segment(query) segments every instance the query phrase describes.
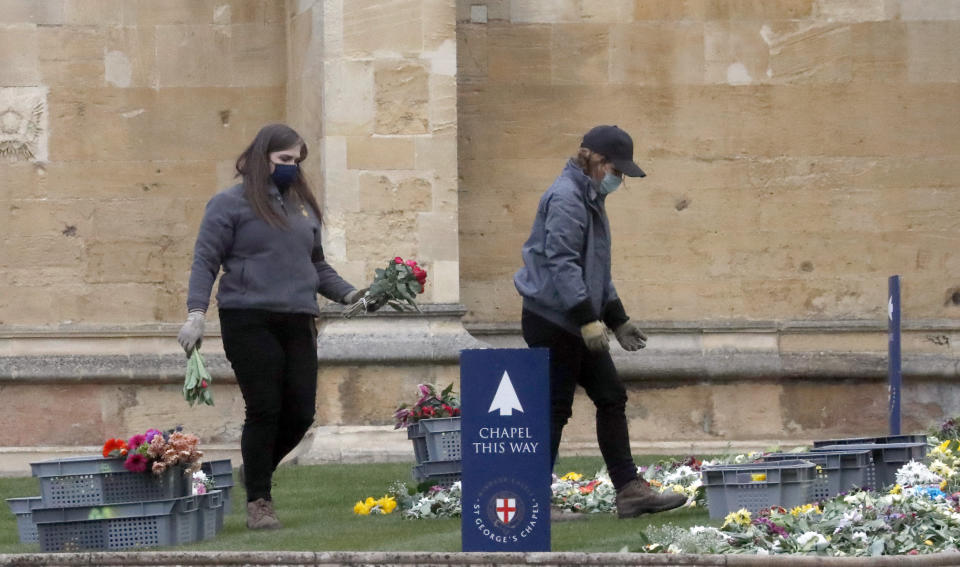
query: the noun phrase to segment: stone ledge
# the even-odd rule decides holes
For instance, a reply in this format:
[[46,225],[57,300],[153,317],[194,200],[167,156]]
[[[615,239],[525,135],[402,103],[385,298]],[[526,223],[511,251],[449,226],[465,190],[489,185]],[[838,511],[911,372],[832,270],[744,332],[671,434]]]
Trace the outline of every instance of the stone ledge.
[[[638,354],[614,349],[613,358],[623,379],[634,381],[650,381],[664,379],[676,381],[807,379],[837,380],[842,379],[881,380],[887,377],[887,355],[876,353],[736,353],[723,354],[646,350]],[[0,383],[79,383],[166,384],[182,382],[185,369],[185,358],[179,354],[161,355],[145,354],[141,355],[28,355],[0,357]],[[454,332],[440,333],[422,327],[416,337],[387,340],[381,337],[382,329],[363,329],[352,326],[348,332],[337,331],[324,334],[318,350],[321,365],[352,365],[408,363],[458,364],[460,350],[464,348],[488,348],[484,343],[472,343]],[[960,379],[960,359],[948,355],[914,354],[903,356],[902,373],[905,378],[937,380]],[[204,356],[211,374],[217,381],[236,382],[225,355],[210,353]]]

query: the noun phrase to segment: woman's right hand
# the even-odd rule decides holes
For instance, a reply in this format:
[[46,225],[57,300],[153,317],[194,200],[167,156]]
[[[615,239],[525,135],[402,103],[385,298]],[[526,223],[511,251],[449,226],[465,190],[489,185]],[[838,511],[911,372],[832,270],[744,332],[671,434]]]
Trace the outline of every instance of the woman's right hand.
[[191,354],[194,348],[199,348],[202,342],[205,324],[205,313],[201,311],[194,311],[189,313],[186,321],[183,325],[178,335],[178,342],[188,356]]

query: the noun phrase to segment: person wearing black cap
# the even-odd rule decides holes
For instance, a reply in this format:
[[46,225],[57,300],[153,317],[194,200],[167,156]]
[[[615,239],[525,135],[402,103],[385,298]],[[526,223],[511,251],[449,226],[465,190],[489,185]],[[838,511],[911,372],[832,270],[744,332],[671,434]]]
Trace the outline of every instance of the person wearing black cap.
[[515,285],[523,300],[522,327],[525,342],[531,347],[544,347],[550,350],[551,408],[551,459],[555,463],[563,429],[572,414],[575,389],[580,384],[596,406],[596,430],[600,449],[616,492],[617,515],[622,519],[675,508],[685,504],[686,496],[655,491],[639,476],[631,454],[625,407],[628,397],[609,353],[608,327],[626,351],[644,349],[647,337],[627,316],[611,279],[611,236],[604,200],[621,185],[624,177],[645,177],[643,170],[633,161],[633,141],[627,133],[616,126],[601,125],[589,130],[582,140],[580,149],[540,199],[531,234],[522,248],[523,267],[513,276]]

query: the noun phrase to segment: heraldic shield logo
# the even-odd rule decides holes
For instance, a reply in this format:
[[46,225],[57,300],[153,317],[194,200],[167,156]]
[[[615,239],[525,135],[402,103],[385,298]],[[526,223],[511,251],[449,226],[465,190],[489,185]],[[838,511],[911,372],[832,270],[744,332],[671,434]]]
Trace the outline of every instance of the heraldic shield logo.
[[495,498],[497,516],[499,520],[505,524],[510,524],[512,520],[516,517],[516,498]]

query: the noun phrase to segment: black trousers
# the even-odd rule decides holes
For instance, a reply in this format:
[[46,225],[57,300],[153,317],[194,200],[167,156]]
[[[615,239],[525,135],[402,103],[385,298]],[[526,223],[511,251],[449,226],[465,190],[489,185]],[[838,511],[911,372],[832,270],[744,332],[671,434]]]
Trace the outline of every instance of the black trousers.
[[312,314],[292,314],[249,309],[220,309],[221,330],[225,353],[231,364],[245,402],[245,419],[241,440],[241,448],[248,501],[264,498],[271,499],[272,474],[281,460],[301,441],[314,419],[318,369],[315,320]]
[[522,327],[524,339],[529,347],[544,347],[550,350],[551,410],[551,464],[555,463],[564,427],[571,416],[576,386],[581,385],[596,407],[596,428],[599,447],[612,482],[617,490],[637,477],[636,467],[631,454],[625,408],[627,397],[625,388],[619,378],[609,352],[597,353],[590,352],[582,338],[525,309],[522,314]]

